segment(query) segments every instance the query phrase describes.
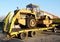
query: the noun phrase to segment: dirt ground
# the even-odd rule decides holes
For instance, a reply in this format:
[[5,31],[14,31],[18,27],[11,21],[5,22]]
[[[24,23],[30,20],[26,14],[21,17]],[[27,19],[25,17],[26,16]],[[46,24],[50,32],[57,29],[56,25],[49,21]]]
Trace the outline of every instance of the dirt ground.
[[47,32],[43,32],[38,35],[39,36],[33,37],[29,37],[24,40],[16,39],[18,38],[13,38],[9,40],[5,41],[7,40],[2,40],[3,37],[1,37],[5,34],[0,33],[0,42],[60,42],[60,33]]

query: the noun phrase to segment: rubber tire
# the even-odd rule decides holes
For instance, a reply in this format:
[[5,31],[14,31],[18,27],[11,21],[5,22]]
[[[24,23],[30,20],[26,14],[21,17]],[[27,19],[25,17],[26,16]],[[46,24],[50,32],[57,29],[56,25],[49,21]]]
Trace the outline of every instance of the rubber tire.
[[56,28],[55,26],[52,30],[52,32],[57,33]]
[[[34,17],[30,16],[31,17],[28,16],[26,20],[26,25],[28,28],[32,28],[36,27],[36,21]],[[33,26],[30,25],[30,20],[32,20],[32,18],[35,22],[35,25]]]
[[37,33],[36,31],[33,31],[29,32],[28,36],[30,37],[34,37],[38,34]]
[[28,37],[28,33],[21,33],[19,37],[22,41],[23,40],[27,38]]

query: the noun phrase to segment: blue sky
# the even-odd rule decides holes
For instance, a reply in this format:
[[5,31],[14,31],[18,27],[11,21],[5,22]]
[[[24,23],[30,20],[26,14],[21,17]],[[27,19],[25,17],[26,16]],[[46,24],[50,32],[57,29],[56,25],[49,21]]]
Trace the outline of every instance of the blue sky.
[[47,11],[47,12],[51,13],[60,17],[60,0],[0,0],[0,18],[2,16],[6,16],[9,11],[13,12],[16,8],[17,6],[22,9],[23,7],[24,9],[26,5],[30,3],[36,4],[39,5],[40,9],[43,10]]

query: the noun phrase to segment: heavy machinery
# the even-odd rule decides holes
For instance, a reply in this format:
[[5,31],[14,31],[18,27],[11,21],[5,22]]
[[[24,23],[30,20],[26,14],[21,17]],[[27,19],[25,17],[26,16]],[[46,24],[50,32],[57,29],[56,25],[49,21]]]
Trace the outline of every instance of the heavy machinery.
[[[37,24],[46,25],[48,28],[49,26],[52,22],[52,20],[50,20],[50,17],[43,15],[41,16],[40,10],[38,5],[30,4],[26,6],[26,9],[18,10],[20,9],[15,10],[14,13],[16,16],[16,13],[20,11],[20,14],[19,15],[21,16],[17,16],[17,17],[16,21],[19,23],[15,23],[17,24],[20,23],[19,24],[27,26],[28,28],[35,27],[36,27]],[[22,21],[23,21],[23,22],[22,23]]]
[[[48,16],[43,15],[42,17],[40,11],[39,6],[32,4],[30,4],[26,6],[26,9],[21,9],[23,10],[18,9],[14,11],[14,13],[13,17],[11,17],[11,13],[9,12],[4,21],[4,28],[3,32],[8,33],[6,34],[10,36],[8,37],[18,37],[22,39],[23,39],[29,36],[33,37],[34,36],[38,33],[36,32],[42,30],[43,31],[44,30],[48,30],[53,28],[53,30],[55,26],[58,26],[56,24],[52,24],[52,18],[51,20],[49,16]],[[27,27],[22,27],[24,26],[26,26]],[[36,26],[39,25],[39,27]],[[22,24],[23,26],[21,27]],[[10,20],[10,18],[11,18],[11,19]],[[42,26],[42,27],[41,28],[41,26]]]

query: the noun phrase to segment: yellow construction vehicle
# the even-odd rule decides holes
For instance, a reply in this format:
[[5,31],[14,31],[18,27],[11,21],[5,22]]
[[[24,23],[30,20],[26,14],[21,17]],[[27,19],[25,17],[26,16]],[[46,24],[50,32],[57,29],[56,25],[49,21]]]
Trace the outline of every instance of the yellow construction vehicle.
[[[15,14],[19,12],[19,16],[16,17],[16,22],[19,22],[15,24],[18,24],[18,23],[25,26],[27,26],[28,28],[31,28],[31,27],[36,27],[37,24],[46,25],[46,27],[49,27],[50,24],[52,23],[52,20],[51,21],[49,16],[45,16],[45,15],[41,16],[40,10],[38,5],[30,4],[26,6],[26,9],[19,10],[18,8],[17,10],[14,11],[14,16],[18,14]],[[19,12],[20,11],[20,12]]]
[[[22,9],[22,10],[21,9],[18,9],[14,11],[14,14],[13,17],[11,17],[11,13],[9,12],[4,21],[4,29],[3,32],[7,33],[7,35],[9,35],[10,37],[13,37],[15,36],[20,38],[23,39],[29,36],[32,36],[32,37],[35,36],[37,33],[36,32],[41,30],[43,31],[43,30],[48,30],[48,29],[51,29],[58,25],[55,24],[52,25],[52,21],[49,16],[41,16],[40,10],[38,5],[30,4],[26,6],[26,9]],[[36,26],[39,25],[39,27]],[[23,27],[23,26],[26,26],[26,27]],[[10,17],[12,18],[10,19]],[[10,19],[10,20],[9,19]],[[42,27],[41,26],[42,26]]]

